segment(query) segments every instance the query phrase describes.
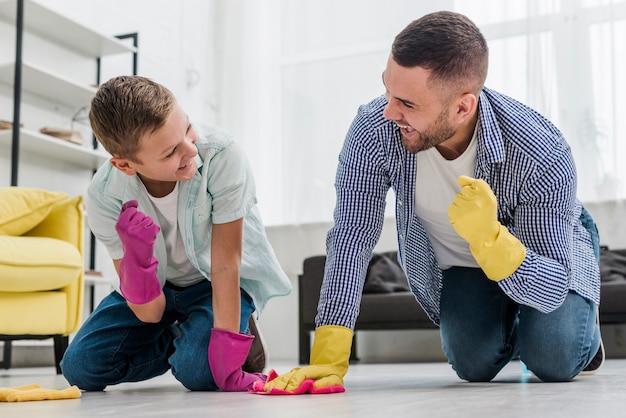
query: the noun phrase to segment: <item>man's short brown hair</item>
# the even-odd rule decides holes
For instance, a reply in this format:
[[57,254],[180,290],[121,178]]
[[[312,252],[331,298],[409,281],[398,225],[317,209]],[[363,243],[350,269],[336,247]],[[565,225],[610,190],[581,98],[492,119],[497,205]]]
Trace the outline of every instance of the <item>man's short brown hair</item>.
[[454,95],[460,93],[472,93],[478,95],[482,89],[487,75],[488,65],[488,47],[485,39],[476,25],[467,17],[458,13],[446,11],[441,11],[426,15],[412,22],[401,32],[395,38],[392,48],[392,57],[399,65],[407,68],[420,67],[431,70],[430,82],[437,83],[437,89],[446,93]]

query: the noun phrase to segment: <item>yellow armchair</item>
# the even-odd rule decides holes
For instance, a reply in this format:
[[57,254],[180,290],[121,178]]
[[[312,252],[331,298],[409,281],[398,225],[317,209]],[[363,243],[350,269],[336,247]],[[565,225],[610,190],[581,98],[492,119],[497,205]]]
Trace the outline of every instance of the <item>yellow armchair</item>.
[[0,340],[4,341],[3,359],[0,366],[9,369],[11,358],[11,341],[21,339],[43,339],[54,338],[56,372],[61,373],[59,363],[68,345],[69,335],[77,330],[81,323],[84,291],[84,249],[82,196],[71,198],[63,193],[20,187],[0,188]]

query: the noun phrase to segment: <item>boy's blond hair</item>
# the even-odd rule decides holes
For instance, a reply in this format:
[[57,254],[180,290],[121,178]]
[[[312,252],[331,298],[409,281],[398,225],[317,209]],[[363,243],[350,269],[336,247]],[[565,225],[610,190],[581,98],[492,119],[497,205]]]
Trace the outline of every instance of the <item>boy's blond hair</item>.
[[159,84],[147,78],[139,76],[121,76],[113,78],[101,85],[91,103],[89,118],[92,129],[96,137],[105,149],[114,157],[123,158],[140,163],[136,157],[140,147],[140,140],[144,134],[153,132],[161,128],[175,107],[176,101],[171,91]]

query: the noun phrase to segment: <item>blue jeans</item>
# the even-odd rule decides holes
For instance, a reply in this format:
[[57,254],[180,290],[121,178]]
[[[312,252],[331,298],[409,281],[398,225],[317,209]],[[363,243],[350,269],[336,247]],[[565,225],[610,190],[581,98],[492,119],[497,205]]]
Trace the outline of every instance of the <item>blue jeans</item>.
[[[563,304],[553,312],[542,313],[533,308],[517,304],[504,293],[496,282],[489,280],[480,268],[453,267],[444,271],[441,304],[440,327],[443,350],[450,364],[460,378],[469,381],[490,382],[511,359],[519,357],[540,380],[552,382],[572,380],[587,366],[599,349],[601,336],[599,327],[596,321],[597,305],[573,292],[569,292]],[[581,220],[590,233],[597,259],[599,255],[598,235],[595,225],[584,209]]]
[[[163,374],[170,369],[174,377],[190,390],[217,390],[208,363],[208,346],[214,318],[212,304],[212,286],[207,279],[193,286],[182,289],[168,284],[163,288],[166,300],[165,311],[160,323],[150,324],[139,321],[119,293],[113,292],[104,298],[78,331],[68,348],[61,363],[62,372],[70,385],[76,385],[83,390],[94,391],[104,390],[106,386],[126,382],[142,381]],[[255,308],[251,298],[245,291],[241,290],[241,312],[240,331],[248,333],[248,321]]]

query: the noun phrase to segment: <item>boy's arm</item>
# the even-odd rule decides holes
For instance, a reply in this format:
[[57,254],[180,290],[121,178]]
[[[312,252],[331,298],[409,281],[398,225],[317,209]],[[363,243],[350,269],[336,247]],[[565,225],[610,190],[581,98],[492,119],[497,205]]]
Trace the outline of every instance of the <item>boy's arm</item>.
[[239,332],[241,309],[241,296],[239,274],[242,254],[243,218],[235,221],[223,224],[213,224],[211,247],[211,280],[213,292],[214,327],[211,331],[211,335],[208,348],[208,360],[215,383],[221,389],[225,391],[250,391],[256,382],[264,383],[267,377],[263,375],[244,372],[242,366],[248,355],[254,336]]
[[[137,304],[127,301],[129,307],[140,321],[147,323],[156,323],[160,321],[164,312],[166,303],[165,296],[162,292],[156,299],[144,304]],[[118,274],[120,274],[119,265],[121,259],[117,259],[112,261]]]
[[243,233],[243,218],[235,221],[223,224],[213,224],[212,228],[211,257],[211,280],[213,295],[214,327],[234,332],[239,332],[241,299],[239,274],[241,261]]

